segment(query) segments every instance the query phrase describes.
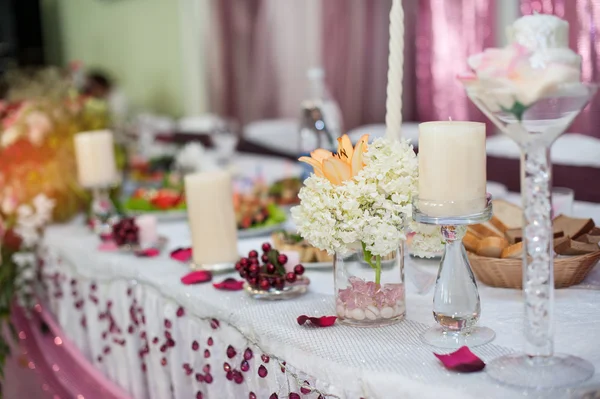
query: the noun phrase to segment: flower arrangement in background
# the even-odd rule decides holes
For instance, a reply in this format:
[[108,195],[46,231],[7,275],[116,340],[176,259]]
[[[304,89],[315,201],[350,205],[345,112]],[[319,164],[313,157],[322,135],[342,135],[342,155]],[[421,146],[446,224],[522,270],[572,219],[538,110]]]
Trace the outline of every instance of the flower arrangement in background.
[[[28,282],[34,278],[35,251],[45,225],[51,221],[64,221],[76,214],[87,199],[77,184],[76,167],[73,144],[74,135],[82,131],[102,128],[107,125],[108,117],[102,106],[76,93],[71,87],[70,82],[55,69],[49,69],[30,74],[11,74],[8,79],[10,91],[7,100],[0,102],[0,293],[0,331],[4,331],[3,326],[10,323],[10,311],[13,299],[27,300],[30,295]],[[8,350],[8,342],[0,339],[0,371]]]
[[568,49],[553,49],[553,53],[533,51],[517,43],[513,43],[503,48],[490,48],[481,53],[469,57],[468,62],[471,71],[458,75],[457,78],[464,83],[468,90],[479,99],[493,112],[503,111],[513,114],[520,121],[523,114],[533,103],[555,91],[562,84],[579,82],[581,77],[579,56]]
[[344,136],[338,139],[339,145],[337,155],[321,149],[312,152],[310,158],[304,157],[299,159],[313,166],[315,173],[305,180],[305,186],[299,191],[300,205],[292,209],[292,215],[301,236],[314,246],[330,253],[345,253],[359,248],[363,250],[364,259],[375,271],[375,283],[379,284],[381,272],[381,259],[398,248],[412,225],[417,231],[414,252],[427,256],[442,249],[442,239],[439,231],[420,229],[410,222],[412,211],[412,197],[417,194],[418,182],[418,164],[416,155],[408,142],[383,138],[375,140],[371,145],[367,145],[368,136],[363,136],[353,148],[348,137]]

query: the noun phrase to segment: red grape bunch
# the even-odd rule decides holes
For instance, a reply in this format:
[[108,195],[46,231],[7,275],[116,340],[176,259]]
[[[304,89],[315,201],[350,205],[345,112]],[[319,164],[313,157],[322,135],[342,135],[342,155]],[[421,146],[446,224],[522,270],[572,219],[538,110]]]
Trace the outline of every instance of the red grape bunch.
[[115,242],[118,246],[131,245],[135,245],[139,243],[138,227],[135,223],[134,218],[123,218],[117,223],[113,226],[112,231],[112,235]]
[[247,281],[253,288],[267,291],[271,289],[283,290],[285,283],[294,283],[304,272],[304,267],[300,264],[296,265],[293,272],[286,272],[285,266],[288,261],[287,256],[272,248],[271,244],[263,242],[262,247],[263,254],[259,257],[258,251],[254,250],[250,251],[247,257],[242,258],[236,263],[235,268],[239,273],[241,277]]

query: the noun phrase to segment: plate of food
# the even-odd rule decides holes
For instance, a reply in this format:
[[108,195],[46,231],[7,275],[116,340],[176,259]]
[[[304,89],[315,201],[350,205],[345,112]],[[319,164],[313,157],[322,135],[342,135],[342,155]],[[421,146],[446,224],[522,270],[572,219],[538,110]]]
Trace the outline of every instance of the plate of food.
[[300,201],[298,197],[299,192],[303,185],[303,183],[301,179],[297,177],[291,177],[283,179],[277,181],[270,186],[268,190],[268,194],[278,205],[287,207],[299,204]]
[[128,215],[134,216],[144,214],[151,214],[156,215],[157,220],[163,221],[184,219],[187,217],[185,199],[183,191],[171,188],[138,188],[129,198],[124,201],[123,208]]
[[280,230],[287,219],[285,211],[267,197],[262,197],[254,195],[236,195],[234,198],[234,206],[239,238],[246,238],[262,236],[271,234],[273,231]]
[[298,234],[281,230],[272,233],[272,239],[274,248],[280,251],[294,251],[299,253],[300,262],[306,269],[314,269],[333,268],[333,256],[329,255],[326,251],[321,250],[312,246]]

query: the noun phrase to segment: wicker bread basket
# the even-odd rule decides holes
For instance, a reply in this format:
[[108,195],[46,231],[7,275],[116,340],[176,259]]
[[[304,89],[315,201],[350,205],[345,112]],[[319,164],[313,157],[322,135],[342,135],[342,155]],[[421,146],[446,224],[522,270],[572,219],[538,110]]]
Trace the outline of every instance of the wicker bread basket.
[[[508,288],[514,288],[518,289],[522,288],[522,259],[504,259],[484,257],[471,253],[468,254],[472,269],[477,279],[485,284],[493,287]],[[593,268],[600,259],[600,250],[595,252],[583,255],[555,258],[554,261],[554,279],[556,288],[564,288],[581,283],[587,275]]]

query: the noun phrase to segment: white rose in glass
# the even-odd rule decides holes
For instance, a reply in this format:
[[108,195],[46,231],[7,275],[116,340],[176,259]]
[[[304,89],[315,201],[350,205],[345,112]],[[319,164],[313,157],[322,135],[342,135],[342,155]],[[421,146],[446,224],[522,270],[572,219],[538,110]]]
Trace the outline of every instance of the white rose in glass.
[[510,110],[517,104],[523,107],[528,107],[540,99],[550,94],[561,84],[579,82],[581,74],[579,69],[573,65],[551,61],[546,63],[532,62],[535,53],[518,44],[513,44],[503,48],[495,48],[487,49],[483,52],[472,56],[468,59],[468,63],[473,72],[470,72],[457,76],[491,111]]

